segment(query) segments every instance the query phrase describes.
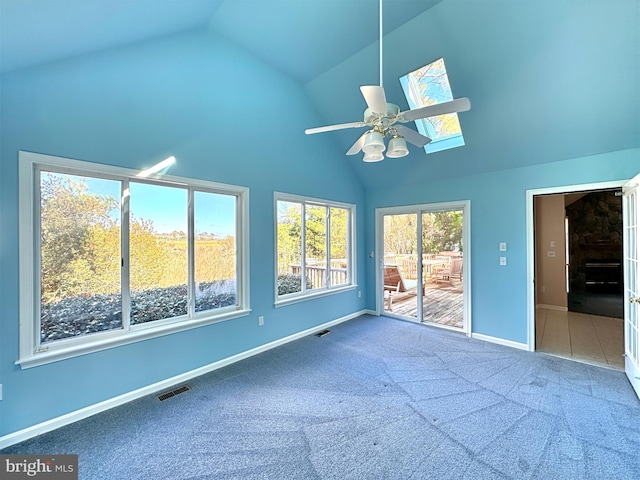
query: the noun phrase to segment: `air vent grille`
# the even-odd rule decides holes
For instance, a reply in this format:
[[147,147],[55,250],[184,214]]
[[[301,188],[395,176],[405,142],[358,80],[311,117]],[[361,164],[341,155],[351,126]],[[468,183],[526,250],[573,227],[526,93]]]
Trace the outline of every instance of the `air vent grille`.
[[315,336],[320,337],[322,337],[331,333],[331,331],[327,329],[325,329],[315,334]]
[[161,394],[157,397],[159,401],[163,401],[167,399],[175,396],[190,390],[190,388],[188,385],[184,385],[180,387],[171,391],[166,392],[162,394]]

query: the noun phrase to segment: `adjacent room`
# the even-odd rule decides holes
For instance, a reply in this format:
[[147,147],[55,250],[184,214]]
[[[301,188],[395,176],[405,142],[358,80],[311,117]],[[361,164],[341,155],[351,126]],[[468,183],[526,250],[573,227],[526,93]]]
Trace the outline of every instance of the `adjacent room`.
[[298,478],[302,479],[459,478],[639,478],[640,413],[640,4],[635,0],[595,1],[457,0],[0,0],[0,455],[71,455],[80,478]]

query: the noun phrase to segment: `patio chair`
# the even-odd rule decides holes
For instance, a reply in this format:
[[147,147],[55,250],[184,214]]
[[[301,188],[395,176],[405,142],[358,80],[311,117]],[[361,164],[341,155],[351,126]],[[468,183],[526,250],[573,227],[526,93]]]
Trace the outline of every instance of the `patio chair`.
[[450,264],[446,268],[440,269],[435,272],[436,277],[435,280],[437,282],[444,282],[451,283],[452,279],[457,276],[462,281],[463,259],[461,258],[452,258]]
[[[388,303],[387,310],[391,310],[394,297],[404,294],[403,296],[413,295],[417,295],[417,280],[408,280],[404,278],[398,266],[396,265],[384,265],[384,287],[385,299]],[[423,297],[424,295],[424,284],[423,286]]]

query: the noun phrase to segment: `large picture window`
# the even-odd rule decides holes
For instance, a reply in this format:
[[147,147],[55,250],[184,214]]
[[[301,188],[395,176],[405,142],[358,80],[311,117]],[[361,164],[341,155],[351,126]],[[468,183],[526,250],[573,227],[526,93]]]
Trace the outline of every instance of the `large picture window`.
[[321,295],[353,287],[355,283],[354,266],[354,226],[355,209],[353,205],[307,198],[277,193],[275,199],[276,207],[276,273],[276,303],[287,303],[311,296]]
[[21,347],[19,364],[27,367],[249,314],[246,225],[247,193],[245,188],[177,177],[161,176],[141,178],[136,171],[20,151],[20,175]]

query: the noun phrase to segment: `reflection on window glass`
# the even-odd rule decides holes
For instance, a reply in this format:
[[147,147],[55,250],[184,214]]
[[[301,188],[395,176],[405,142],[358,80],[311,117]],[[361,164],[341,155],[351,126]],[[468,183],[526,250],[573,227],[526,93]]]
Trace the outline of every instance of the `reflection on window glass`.
[[278,269],[277,273],[278,291],[278,295],[285,295],[302,291],[302,203],[283,201],[277,201],[277,263]]
[[93,333],[122,328],[121,303],[120,202],[121,182],[42,171],[40,175],[40,219],[41,241],[40,248],[41,264],[40,287],[40,335],[41,343]]
[[235,196],[197,191],[194,193],[195,235],[195,249],[194,256],[195,278],[195,311],[198,312],[220,308],[236,304],[237,281],[236,274],[237,261],[236,254],[236,200]]
[[187,315],[187,189],[131,182],[130,187],[130,253],[131,325]]

